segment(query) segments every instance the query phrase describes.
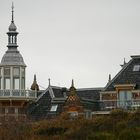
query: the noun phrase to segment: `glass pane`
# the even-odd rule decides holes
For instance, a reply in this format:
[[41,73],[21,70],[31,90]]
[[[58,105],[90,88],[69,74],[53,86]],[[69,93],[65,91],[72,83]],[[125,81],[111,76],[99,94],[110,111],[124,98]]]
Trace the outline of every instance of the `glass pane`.
[[120,91],[119,94],[119,101],[118,106],[120,107],[125,108],[131,105],[132,95],[131,91]]
[[0,89],[2,89],[2,78],[0,78]]
[[58,106],[59,105],[52,105],[51,109],[49,110],[52,111],[56,111]]
[[13,73],[14,76],[19,76],[19,68],[14,68]]
[[20,79],[16,78],[14,80],[14,89],[19,89],[19,80]]
[[132,100],[132,93],[129,91],[127,91],[127,99],[128,101]]
[[2,76],[2,69],[0,67],[0,76]]
[[22,77],[25,77],[25,68],[23,68],[21,69]]
[[5,80],[5,89],[10,89],[10,80],[11,79],[7,78]]
[[4,71],[4,76],[10,76],[10,68],[5,68]]
[[22,78],[22,80],[21,89],[25,89],[25,78]]
[[134,65],[133,70],[134,71],[140,71],[140,65]]

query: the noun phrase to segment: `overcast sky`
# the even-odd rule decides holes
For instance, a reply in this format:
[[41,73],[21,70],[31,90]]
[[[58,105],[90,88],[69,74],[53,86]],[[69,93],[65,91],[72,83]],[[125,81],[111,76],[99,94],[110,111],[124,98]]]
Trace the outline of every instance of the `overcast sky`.
[[[19,50],[22,55],[27,66],[26,73],[26,87],[30,87],[32,83],[34,74],[37,75],[38,84],[45,88],[48,86],[48,78],[51,78],[51,84],[57,86],[63,86],[70,87],[72,78],[74,79],[76,88],[97,87],[101,87],[105,86],[108,80],[108,75],[111,74],[113,78],[118,73],[121,68],[120,66],[123,62],[123,58],[125,57],[127,62],[129,61],[131,55],[140,55],[140,0],[13,0],[15,8],[15,23],[17,27],[17,31],[19,32],[18,39]],[[8,41],[6,33],[11,21],[11,0],[0,0],[0,60],[7,49],[6,44],[7,46]]]

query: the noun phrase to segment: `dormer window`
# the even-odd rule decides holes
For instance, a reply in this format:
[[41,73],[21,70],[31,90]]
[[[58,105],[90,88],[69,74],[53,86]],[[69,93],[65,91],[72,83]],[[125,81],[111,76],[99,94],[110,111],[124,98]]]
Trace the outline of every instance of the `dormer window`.
[[133,70],[134,71],[140,71],[140,65],[134,65]]

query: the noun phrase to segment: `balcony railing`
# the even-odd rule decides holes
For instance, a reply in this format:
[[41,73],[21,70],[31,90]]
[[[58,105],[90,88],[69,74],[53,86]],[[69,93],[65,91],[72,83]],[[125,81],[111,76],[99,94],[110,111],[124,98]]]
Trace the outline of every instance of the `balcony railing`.
[[119,101],[121,100],[102,100],[101,104],[102,102],[102,109],[107,110],[111,110],[117,108],[131,109],[135,109],[140,107],[140,99],[135,99],[131,100],[127,100],[121,101],[123,100]]
[[37,95],[36,91],[26,90],[0,90],[0,99],[3,98],[15,97],[18,98],[28,98],[28,99],[32,98],[36,98],[37,96]]

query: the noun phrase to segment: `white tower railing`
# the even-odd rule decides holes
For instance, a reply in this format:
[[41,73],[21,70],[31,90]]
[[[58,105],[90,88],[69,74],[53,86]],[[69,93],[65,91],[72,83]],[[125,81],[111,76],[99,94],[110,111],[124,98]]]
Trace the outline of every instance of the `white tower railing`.
[[36,91],[26,90],[0,90],[0,99],[5,98],[10,98],[8,97],[17,98],[21,98],[36,99],[37,97],[37,92]]

